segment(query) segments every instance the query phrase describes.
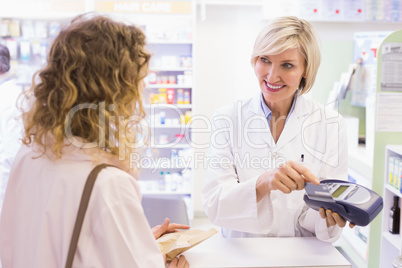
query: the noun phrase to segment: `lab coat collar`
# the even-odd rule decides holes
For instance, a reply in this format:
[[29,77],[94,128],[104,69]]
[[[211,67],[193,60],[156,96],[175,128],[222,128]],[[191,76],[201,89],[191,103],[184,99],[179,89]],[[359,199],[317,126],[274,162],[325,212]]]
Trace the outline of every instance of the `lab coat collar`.
[[[271,132],[268,127],[268,131],[263,133],[263,140],[273,149],[278,150],[289,142],[302,131],[302,125],[305,119],[309,113],[309,107],[306,107],[306,102],[305,97],[301,95],[295,99],[296,103],[293,111],[290,115],[286,124],[276,144],[275,143],[272,137]],[[265,117],[264,113],[261,106],[260,99],[260,94],[257,94],[251,101],[248,109],[251,114]],[[260,121],[260,125],[258,127],[262,128],[267,125]]]

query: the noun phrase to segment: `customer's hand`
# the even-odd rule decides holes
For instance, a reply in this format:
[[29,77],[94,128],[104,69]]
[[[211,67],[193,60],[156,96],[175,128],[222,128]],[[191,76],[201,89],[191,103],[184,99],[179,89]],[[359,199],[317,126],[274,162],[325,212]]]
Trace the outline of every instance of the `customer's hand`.
[[[327,227],[333,226],[337,225],[342,228],[345,227],[346,223],[346,219],[345,221],[339,214],[328,209],[326,211],[324,208],[320,208],[319,211],[321,218],[326,219]],[[352,223],[349,223],[349,227],[352,228],[356,225]]]
[[309,182],[317,185],[321,182],[318,179],[308,168],[301,164],[293,161],[288,161],[280,167],[270,171],[266,172],[259,176],[256,186],[257,196],[257,202],[264,196],[269,193],[273,190],[279,190],[286,194],[291,193],[292,191],[304,189],[305,182]]
[[167,218],[166,218],[163,223],[152,228],[152,231],[154,235],[155,239],[157,239],[163,235],[163,234],[175,232],[179,231],[179,229],[189,229],[190,227],[191,226],[180,224],[178,224],[174,223],[170,224],[170,220]]
[[179,258],[177,257],[173,259],[168,267],[169,268],[188,268],[190,267],[189,263],[184,256],[185,255],[181,255]]

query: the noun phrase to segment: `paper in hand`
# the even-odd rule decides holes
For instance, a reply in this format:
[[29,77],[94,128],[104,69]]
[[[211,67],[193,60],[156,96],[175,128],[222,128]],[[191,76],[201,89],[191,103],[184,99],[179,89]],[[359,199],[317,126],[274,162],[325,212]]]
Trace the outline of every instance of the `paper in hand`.
[[166,234],[162,236],[156,240],[160,249],[163,254],[166,254],[166,260],[169,261],[173,260],[176,256],[184,252],[207,239],[218,232],[216,229],[212,228],[206,231],[195,229],[191,230],[187,230],[171,233]]

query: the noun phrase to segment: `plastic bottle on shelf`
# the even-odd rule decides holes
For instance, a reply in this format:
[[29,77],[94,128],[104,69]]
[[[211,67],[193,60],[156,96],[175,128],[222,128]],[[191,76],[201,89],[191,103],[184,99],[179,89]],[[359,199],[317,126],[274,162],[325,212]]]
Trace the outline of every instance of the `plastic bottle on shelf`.
[[177,84],[179,85],[183,85],[184,83],[184,75],[177,75]]
[[175,168],[179,167],[179,159],[178,154],[176,149],[172,149],[171,152],[170,161],[171,167]]
[[394,196],[394,200],[393,205],[390,210],[389,213],[389,232],[393,234],[399,234],[400,218],[399,198],[398,196]]
[[186,191],[191,191],[191,179],[192,171],[190,169],[186,169],[182,171],[183,186],[183,190]]
[[167,103],[170,104],[174,104],[175,94],[175,90],[172,88],[168,88],[166,92],[167,92]]
[[171,172],[167,172],[164,177],[165,181],[165,191],[171,191],[172,187],[172,177],[170,173]]
[[192,71],[185,71],[184,74],[184,84],[187,85],[192,85]]
[[176,173],[173,174],[174,178],[175,176],[175,180],[177,183],[177,191],[183,191],[183,178],[181,174],[176,172]]
[[154,116],[149,117],[151,118],[151,122],[152,126],[159,125],[161,120],[160,115],[159,113],[155,113]]
[[188,91],[184,91],[184,104],[190,104],[190,92]]
[[150,93],[150,104],[158,104],[160,102],[159,95],[159,94],[154,93]]
[[176,76],[174,75],[170,75],[168,78],[168,84],[176,84]]
[[149,96],[149,102],[150,104],[154,104],[155,102],[155,93],[150,93]]
[[173,192],[177,191],[177,177],[175,175],[171,175],[171,191]]
[[161,145],[168,144],[169,142],[169,136],[166,134],[160,134],[159,137],[159,144]]
[[146,78],[147,81],[145,82],[148,82],[150,84],[156,84],[157,80],[157,73],[153,71],[149,71],[148,76]]
[[185,121],[186,125],[187,123],[191,123],[192,113],[192,111],[186,111],[185,114]]
[[166,116],[166,112],[162,111],[159,113],[160,117],[160,122],[158,122],[162,125],[166,124],[165,123]]
[[164,172],[160,172],[160,176],[158,182],[158,190],[161,191],[165,191],[166,189],[165,181]]
[[163,104],[167,103],[167,89],[165,88],[159,88],[158,93],[159,91],[158,97],[159,95],[159,103],[163,103]]
[[177,89],[177,96],[176,103],[179,104],[183,104],[184,102],[184,93],[183,89]]
[[145,182],[146,186],[146,190],[145,188],[146,192],[151,192],[155,189],[153,189],[153,185],[151,181],[147,181]]
[[185,115],[183,114],[181,115],[180,116],[179,121],[181,125],[185,125],[186,124],[185,119]]

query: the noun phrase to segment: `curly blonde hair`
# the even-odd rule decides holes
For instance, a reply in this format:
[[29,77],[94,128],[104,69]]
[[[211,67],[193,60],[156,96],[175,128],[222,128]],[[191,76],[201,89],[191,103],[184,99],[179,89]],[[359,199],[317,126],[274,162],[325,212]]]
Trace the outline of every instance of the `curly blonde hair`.
[[[49,148],[56,160],[61,157],[63,147],[70,144],[65,139],[82,141],[79,146],[94,145],[113,155],[127,158],[133,147],[121,149],[122,137],[133,140],[138,136],[137,132],[132,132],[132,125],[137,125],[145,116],[141,95],[141,85],[148,69],[150,56],[145,49],[146,38],[141,29],[135,26],[115,21],[105,16],[84,14],[75,18],[54,40],[47,58],[47,65],[34,76],[40,78],[37,84],[33,81],[32,92],[35,100],[31,109],[23,114],[25,130],[24,144],[28,145],[34,142],[40,146],[44,155]],[[120,119],[131,118],[133,114],[137,117],[137,121],[128,125]]]

